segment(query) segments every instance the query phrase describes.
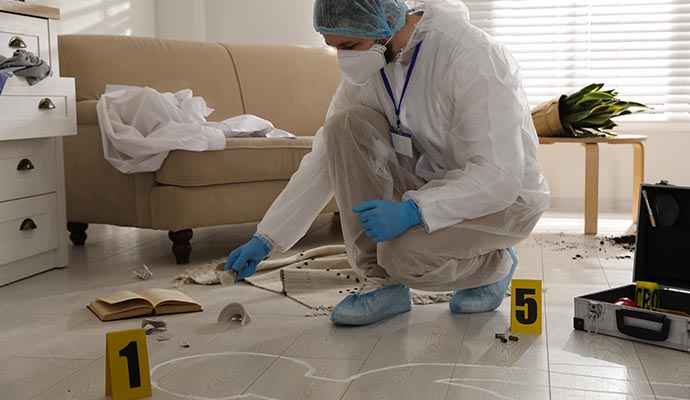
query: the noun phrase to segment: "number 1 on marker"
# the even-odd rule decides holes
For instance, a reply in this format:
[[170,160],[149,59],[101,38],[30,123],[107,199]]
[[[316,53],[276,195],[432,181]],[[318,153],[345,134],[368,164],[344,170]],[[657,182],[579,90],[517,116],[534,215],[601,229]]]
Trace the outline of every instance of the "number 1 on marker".
[[138,352],[137,345],[137,341],[130,341],[127,346],[121,349],[118,353],[120,357],[126,357],[127,361],[129,381],[129,388],[137,388],[141,387],[141,383]]
[[527,333],[542,334],[542,280],[516,280],[511,281],[511,332],[516,333]]

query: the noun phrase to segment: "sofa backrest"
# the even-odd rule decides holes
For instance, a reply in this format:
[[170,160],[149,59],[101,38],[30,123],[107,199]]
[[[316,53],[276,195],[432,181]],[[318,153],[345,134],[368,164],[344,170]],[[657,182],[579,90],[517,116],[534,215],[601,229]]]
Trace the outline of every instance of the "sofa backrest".
[[166,41],[150,38],[101,35],[67,35],[59,37],[60,72],[62,76],[74,77],[76,81],[76,101],[98,100],[105,89],[105,84],[118,84],[151,87],[162,92],[172,92],[186,88],[191,88],[196,96],[204,96],[209,106],[218,110],[212,115],[216,121],[244,112],[234,65],[225,48],[214,43],[183,41]]
[[188,88],[193,89],[194,95],[204,97],[209,106],[216,110],[208,119],[218,121],[244,113],[253,114],[272,121],[276,127],[303,136],[313,135],[324,121],[328,105],[337,86],[342,78],[338,69],[335,53],[329,50],[297,46],[269,46],[226,44],[106,35],[64,35],[59,37],[60,68],[62,76],[75,77],[77,101],[98,100],[107,83],[151,87],[162,92],[170,92]]
[[223,44],[229,51],[233,58],[241,88],[246,113],[256,115],[273,122],[276,127],[301,135],[313,135],[319,127],[323,125],[329,103],[342,77],[339,71],[335,54],[332,50],[297,46],[272,46]]

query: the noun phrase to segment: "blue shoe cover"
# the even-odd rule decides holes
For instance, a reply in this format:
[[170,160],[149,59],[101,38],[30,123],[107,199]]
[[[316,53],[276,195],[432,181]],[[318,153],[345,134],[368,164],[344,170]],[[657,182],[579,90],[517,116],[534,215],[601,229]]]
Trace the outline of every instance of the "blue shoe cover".
[[412,306],[411,298],[409,288],[401,284],[384,287],[365,294],[351,294],[337,304],[332,313],[330,319],[334,324],[343,325],[365,325],[377,322],[391,316],[410,311]]
[[491,311],[499,307],[505,297],[506,291],[509,285],[518,263],[518,258],[516,253],[512,247],[507,249],[513,261],[513,264],[507,277],[497,282],[488,285],[456,291],[453,295],[449,303],[451,312],[459,314],[481,313]]

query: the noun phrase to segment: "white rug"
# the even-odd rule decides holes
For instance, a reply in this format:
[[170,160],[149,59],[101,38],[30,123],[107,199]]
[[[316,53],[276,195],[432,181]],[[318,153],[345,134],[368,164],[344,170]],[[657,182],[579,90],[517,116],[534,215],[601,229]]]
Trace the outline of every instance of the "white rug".
[[[257,273],[245,280],[251,285],[284,295],[312,309],[312,315],[328,315],[337,303],[359,286],[362,279],[351,268],[347,260],[344,245],[330,245],[307,250],[291,256],[276,258],[269,258],[261,262],[257,268]],[[229,272],[221,271],[227,259],[218,259],[204,265],[188,270],[176,277],[179,283],[220,284],[222,279],[227,281]],[[449,301],[453,292],[430,292],[411,289],[413,304],[429,304]]]

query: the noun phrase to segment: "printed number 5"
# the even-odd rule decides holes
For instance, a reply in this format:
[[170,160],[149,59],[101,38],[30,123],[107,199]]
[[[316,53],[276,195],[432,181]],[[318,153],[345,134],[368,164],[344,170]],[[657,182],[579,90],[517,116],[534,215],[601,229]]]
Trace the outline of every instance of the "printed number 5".
[[526,289],[516,288],[516,296],[515,303],[516,307],[526,307],[526,310],[516,310],[516,318],[519,323],[526,325],[533,325],[537,320],[537,309],[538,305],[535,299],[530,297],[526,298],[526,296],[535,295],[537,290],[533,289]]
[[139,367],[139,363],[138,350],[136,341],[131,341],[122,349],[118,353],[120,357],[126,357],[128,366],[129,382],[130,388],[136,388],[141,387],[140,371]]

